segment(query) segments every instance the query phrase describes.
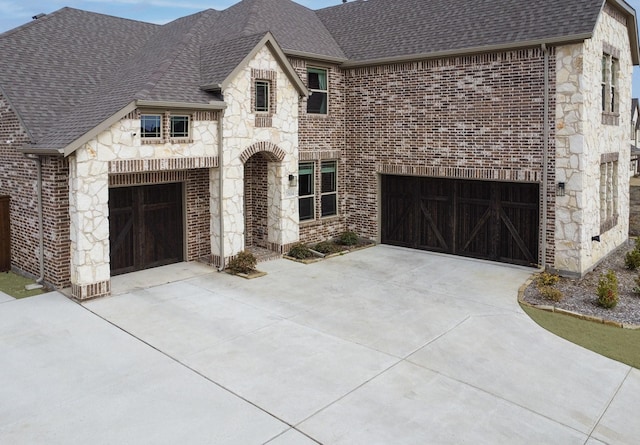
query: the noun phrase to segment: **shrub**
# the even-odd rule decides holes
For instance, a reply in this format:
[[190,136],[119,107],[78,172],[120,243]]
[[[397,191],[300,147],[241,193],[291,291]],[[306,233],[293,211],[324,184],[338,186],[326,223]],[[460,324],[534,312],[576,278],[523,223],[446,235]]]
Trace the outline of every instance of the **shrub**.
[[625,266],[627,269],[634,270],[638,269],[640,266],[640,250],[637,245],[634,249],[626,253],[625,258]]
[[548,272],[543,272],[538,275],[536,279],[536,283],[539,288],[541,287],[548,286],[552,286],[558,283],[559,281],[559,277],[557,274],[553,274]]
[[231,272],[235,274],[242,273],[247,274],[255,270],[257,264],[257,260],[253,254],[246,251],[241,251],[236,257],[229,261],[228,268]]
[[335,244],[333,242],[329,241],[322,241],[314,246],[314,250],[323,254],[329,254],[334,253],[339,250]]
[[557,302],[561,301],[564,297],[563,293],[559,289],[555,288],[550,285],[544,285],[539,288],[540,294],[546,299],[551,300]]
[[605,308],[612,308],[617,305],[619,298],[618,282],[616,274],[613,270],[609,270],[606,274],[602,274],[600,277],[597,288],[598,304]]
[[640,274],[639,276],[635,278],[635,282],[636,286],[633,288],[633,292],[637,294],[640,294]]
[[355,232],[351,231],[347,231],[342,233],[339,237],[338,242],[343,245],[350,246],[358,244],[359,240],[358,236]]
[[308,247],[301,243],[295,243],[291,248],[288,253],[288,255],[294,258],[299,259],[305,259],[309,258],[313,256],[313,254]]

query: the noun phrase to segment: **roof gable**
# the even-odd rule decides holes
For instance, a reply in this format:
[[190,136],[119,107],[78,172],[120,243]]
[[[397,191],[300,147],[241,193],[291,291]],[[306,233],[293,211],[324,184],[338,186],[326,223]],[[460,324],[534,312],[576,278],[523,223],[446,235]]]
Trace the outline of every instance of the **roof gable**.
[[271,52],[291,82],[301,95],[308,95],[308,90],[291,65],[283,52],[273,37],[270,33],[242,37],[232,40],[208,45],[201,48],[201,70],[202,82],[201,89],[206,90],[224,90],[232,79],[253,59],[260,49],[266,46]]

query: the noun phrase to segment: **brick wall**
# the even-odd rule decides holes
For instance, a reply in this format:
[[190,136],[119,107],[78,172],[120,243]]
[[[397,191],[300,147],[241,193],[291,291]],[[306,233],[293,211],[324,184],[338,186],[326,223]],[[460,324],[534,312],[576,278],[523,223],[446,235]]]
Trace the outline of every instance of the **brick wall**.
[[[300,240],[309,243],[322,241],[335,236],[346,230],[346,218],[347,214],[346,201],[346,181],[348,174],[345,168],[344,159],[346,155],[345,120],[346,112],[344,71],[336,66],[322,63],[315,63],[301,59],[290,59],[291,64],[306,86],[307,80],[307,67],[323,68],[328,70],[328,115],[307,114],[307,100],[301,100],[299,107],[299,155],[301,161],[314,161],[316,174],[316,220],[300,223]],[[320,160],[338,160],[338,216],[326,218],[320,218]]]
[[[398,172],[408,174],[474,179],[540,182],[542,178],[544,65],[542,51],[538,49],[525,50],[380,66],[348,69],[345,73],[346,106],[349,111],[346,117],[346,141],[348,152],[346,169],[348,173],[346,210],[348,227],[367,237],[376,238],[378,234],[378,173]],[[550,160],[554,158],[553,141],[555,101],[552,93],[550,105]],[[554,222],[550,220],[546,230],[550,245],[547,252],[552,255]],[[555,70],[551,63],[550,90],[554,91]],[[553,200],[554,187],[550,187],[549,199]],[[553,161],[548,170],[555,172]],[[548,183],[555,184],[551,176]]]
[[259,153],[252,156],[245,164],[244,169],[245,185],[244,189],[245,229],[245,246],[251,246],[268,247],[268,234],[267,183],[268,179],[267,162],[262,154]]

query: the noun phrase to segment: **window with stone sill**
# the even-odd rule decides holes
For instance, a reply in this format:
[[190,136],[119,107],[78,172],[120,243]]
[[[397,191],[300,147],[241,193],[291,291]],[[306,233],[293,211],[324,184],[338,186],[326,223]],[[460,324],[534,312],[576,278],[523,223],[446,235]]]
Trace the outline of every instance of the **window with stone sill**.
[[603,53],[601,64],[601,101],[602,123],[606,125],[619,125],[619,98],[618,89],[620,66],[618,58],[608,53]]
[[600,173],[600,232],[603,233],[616,226],[618,221],[618,163],[619,153],[608,153],[601,156]]

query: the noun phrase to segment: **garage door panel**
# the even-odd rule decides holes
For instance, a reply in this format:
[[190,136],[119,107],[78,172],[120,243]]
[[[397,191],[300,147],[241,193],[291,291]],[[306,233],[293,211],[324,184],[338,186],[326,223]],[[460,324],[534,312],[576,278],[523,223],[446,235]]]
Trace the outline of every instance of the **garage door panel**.
[[517,264],[534,265],[538,263],[539,199],[539,188],[537,184],[508,183],[481,181],[395,176],[382,176],[382,242],[397,245]]
[[183,257],[182,189],[179,183],[110,189],[110,258],[112,275],[116,275],[182,261]]
[[415,220],[416,220],[413,189],[411,178],[403,178],[397,181],[389,180],[382,186],[386,188],[384,199],[384,205],[388,210],[384,216],[383,224],[382,238],[383,242],[406,247],[414,247],[415,231]]

